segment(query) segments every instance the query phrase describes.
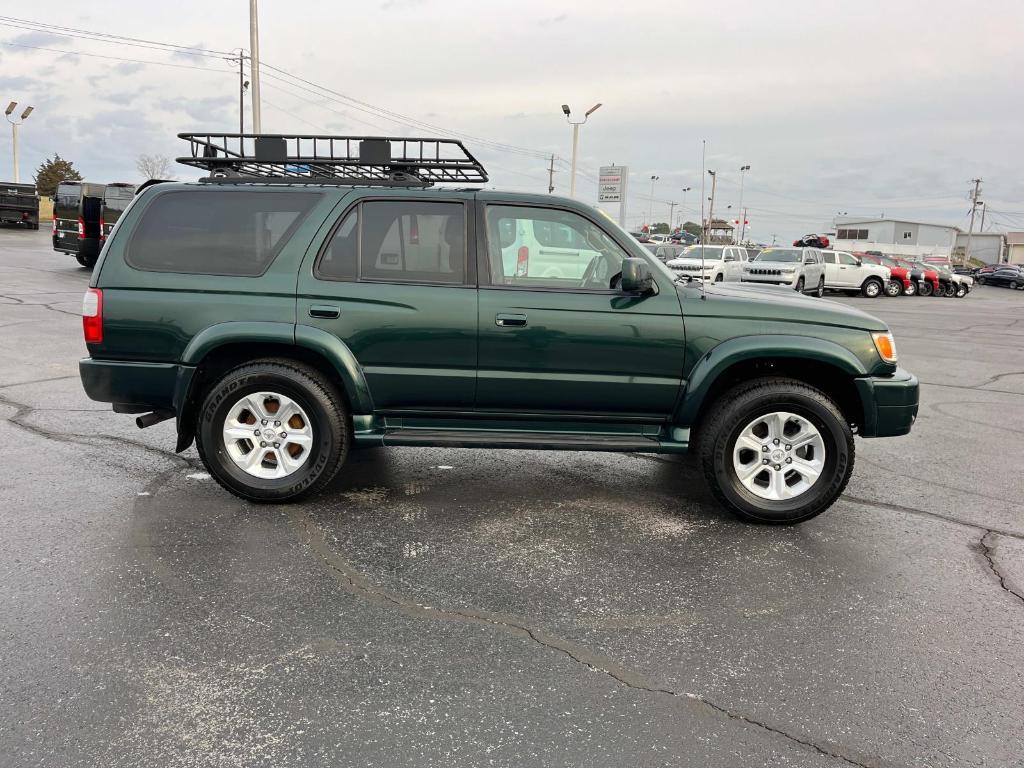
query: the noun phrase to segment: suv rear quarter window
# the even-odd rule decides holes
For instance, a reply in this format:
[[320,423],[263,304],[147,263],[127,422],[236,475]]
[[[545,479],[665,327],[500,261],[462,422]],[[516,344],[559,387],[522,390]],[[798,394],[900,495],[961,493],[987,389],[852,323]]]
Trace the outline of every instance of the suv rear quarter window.
[[133,268],[146,271],[243,276],[258,276],[263,274],[321,196],[318,192],[297,192],[237,190],[195,191],[172,191],[157,196],[146,208],[128,243],[125,260]]

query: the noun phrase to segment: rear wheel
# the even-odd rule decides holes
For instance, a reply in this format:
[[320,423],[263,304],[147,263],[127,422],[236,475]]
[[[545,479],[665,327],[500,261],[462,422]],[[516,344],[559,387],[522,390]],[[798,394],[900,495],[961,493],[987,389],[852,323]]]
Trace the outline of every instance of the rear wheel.
[[810,519],[828,508],[843,491],[852,473],[854,462],[853,432],[837,405],[824,393],[799,381],[781,378],[766,378],[740,385],[719,398],[703,423],[698,436],[698,451],[704,474],[716,498],[744,520],[772,524],[791,524]]
[[1009,283],[1009,287],[1012,289],[1016,289],[1019,287],[1017,282],[1013,280],[1012,279]]
[[986,278],[982,277],[977,277],[977,281],[979,285],[984,285],[986,282]]
[[865,297],[872,298],[878,297],[883,292],[883,285],[881,280],[877,278],[870,278],[862,285],[862,291]]
[[76,259],[81,266],[88,268],[94,268],[96,261],[96,257],[85,256],[81,255],[77,255]]
[[210,387],[203,401],[196,430],[198,451],[211,476],[222,486],[235,495],[257,502],[283,502],[318,492],[334,477],[347,456],[350,431],[348,414],[341,396],[317,371],[294,361],[273,359],[259,361],[231,370]]

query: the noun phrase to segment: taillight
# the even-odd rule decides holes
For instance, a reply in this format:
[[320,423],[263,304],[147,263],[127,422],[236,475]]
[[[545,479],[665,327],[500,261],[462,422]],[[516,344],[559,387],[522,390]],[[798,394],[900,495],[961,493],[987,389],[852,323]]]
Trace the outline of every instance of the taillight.
[[85,230],[84,219],[80,217],[78,220],[78,239],[85,239]]
[[55,238],[56,237],[58,232],[57,221],[56,217],[55,217],[52,222],[52,234]]
[[527,246],[521,246],[518,251],[515,275],[517,277],[524,277],[528,276],[529,250]]
[[103,218],[101,218],[99,223],[100,231],[100,237],[101,241],[106,239],[106,226],[105,222]]
[[87,344],[102,342],[103,338],[102,316],[103,302],[102,290],[94,288],[88,288],[83,298],[82,316],[84,339]]

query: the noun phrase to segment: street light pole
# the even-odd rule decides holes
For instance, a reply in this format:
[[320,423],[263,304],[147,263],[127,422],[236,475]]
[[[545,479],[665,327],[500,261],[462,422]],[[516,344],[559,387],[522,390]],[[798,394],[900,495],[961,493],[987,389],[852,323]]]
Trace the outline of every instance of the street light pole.
[[681,208],[684,213],[685,218],[686,200],[686,193],[692,189],[690,186],[681,189],[683,195]]
[[12,146],[14,179],[14,183],[20,183],[19,161],[18,128],[30,115],[35,107],[29,105],[23,112],[18,120],[12,120],[11,116],[17,106],[17,102],[11,101],[5,111],[5,116],[12,127]]
[[567,104],[562,104],[562,110],[565,115],[567,120],[573,127],[573,135],[571,159],[570,182],[570,197],[575,197],[576,183],[576,175],[578,148],[579,126],[587,122],[588,117],[603,105],[599,102],[590,108],[584,115],[583,121],[573,121],[571,118],[571,110]]
[[250,0],[250,55],[251,73],[250,77],[252,90],[251,98],[252,102],[252,128],[254,134],[261,134],[261,104],[259,70],[259,36],[257,0]]
[[653,229],[653,211],[654,191],[655,183],[660,177],[656,175],[650,176],[651,182],[651,191],[649,205],[648,223]]
[[670,210],[670,214],[668,224],[669,224],[670,234],[672,230],[674,225],[674,209],[677,204],[674,200],[669,202]]
[[705,226],[705,234],[710,232],[713,221],[713,215],[714,201],[716,189],[717,179],[716,171],[712,170],[707,170],[708,174],[712,177],[712,189],[710,199],[710,204],[708,214],[708,219]]
[[739,209],[740,213],[743,218],[740,223],[742,230],[741,235],[738,241],[738,244],[742,244],[743,240],[743,236],[745,233],[745,216],[743,212],[743,187],[745,175],[745,172],[750,169],[750,164],[741,166],[740,170],[741,174],[740,192],[739,199]]

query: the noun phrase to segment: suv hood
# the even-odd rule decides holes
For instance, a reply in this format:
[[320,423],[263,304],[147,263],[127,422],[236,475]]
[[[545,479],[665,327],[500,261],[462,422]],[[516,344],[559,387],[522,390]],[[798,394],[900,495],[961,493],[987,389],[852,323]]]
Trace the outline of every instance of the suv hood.
[[[754,283],[703,283],[707,301],[702,303],[701,314],[757,321],[793,323],[795,331],[797,326],[813,324],[873,331],[885,331],[889,328],[883,321],[859,309],[833,301],[799,294],[786,286],[761,286]],[[676,282],[678,292],[684,301],[684,308],[694,300],[700,301],[700,282]]]
[[[702,260],[700,258],[686,257],[678,257],[665,262],[669,266],[677,265],[680,266],[699,266]],[[703,260],[705,266],[717,264],[724,260],[720,257],[708,257]]]

